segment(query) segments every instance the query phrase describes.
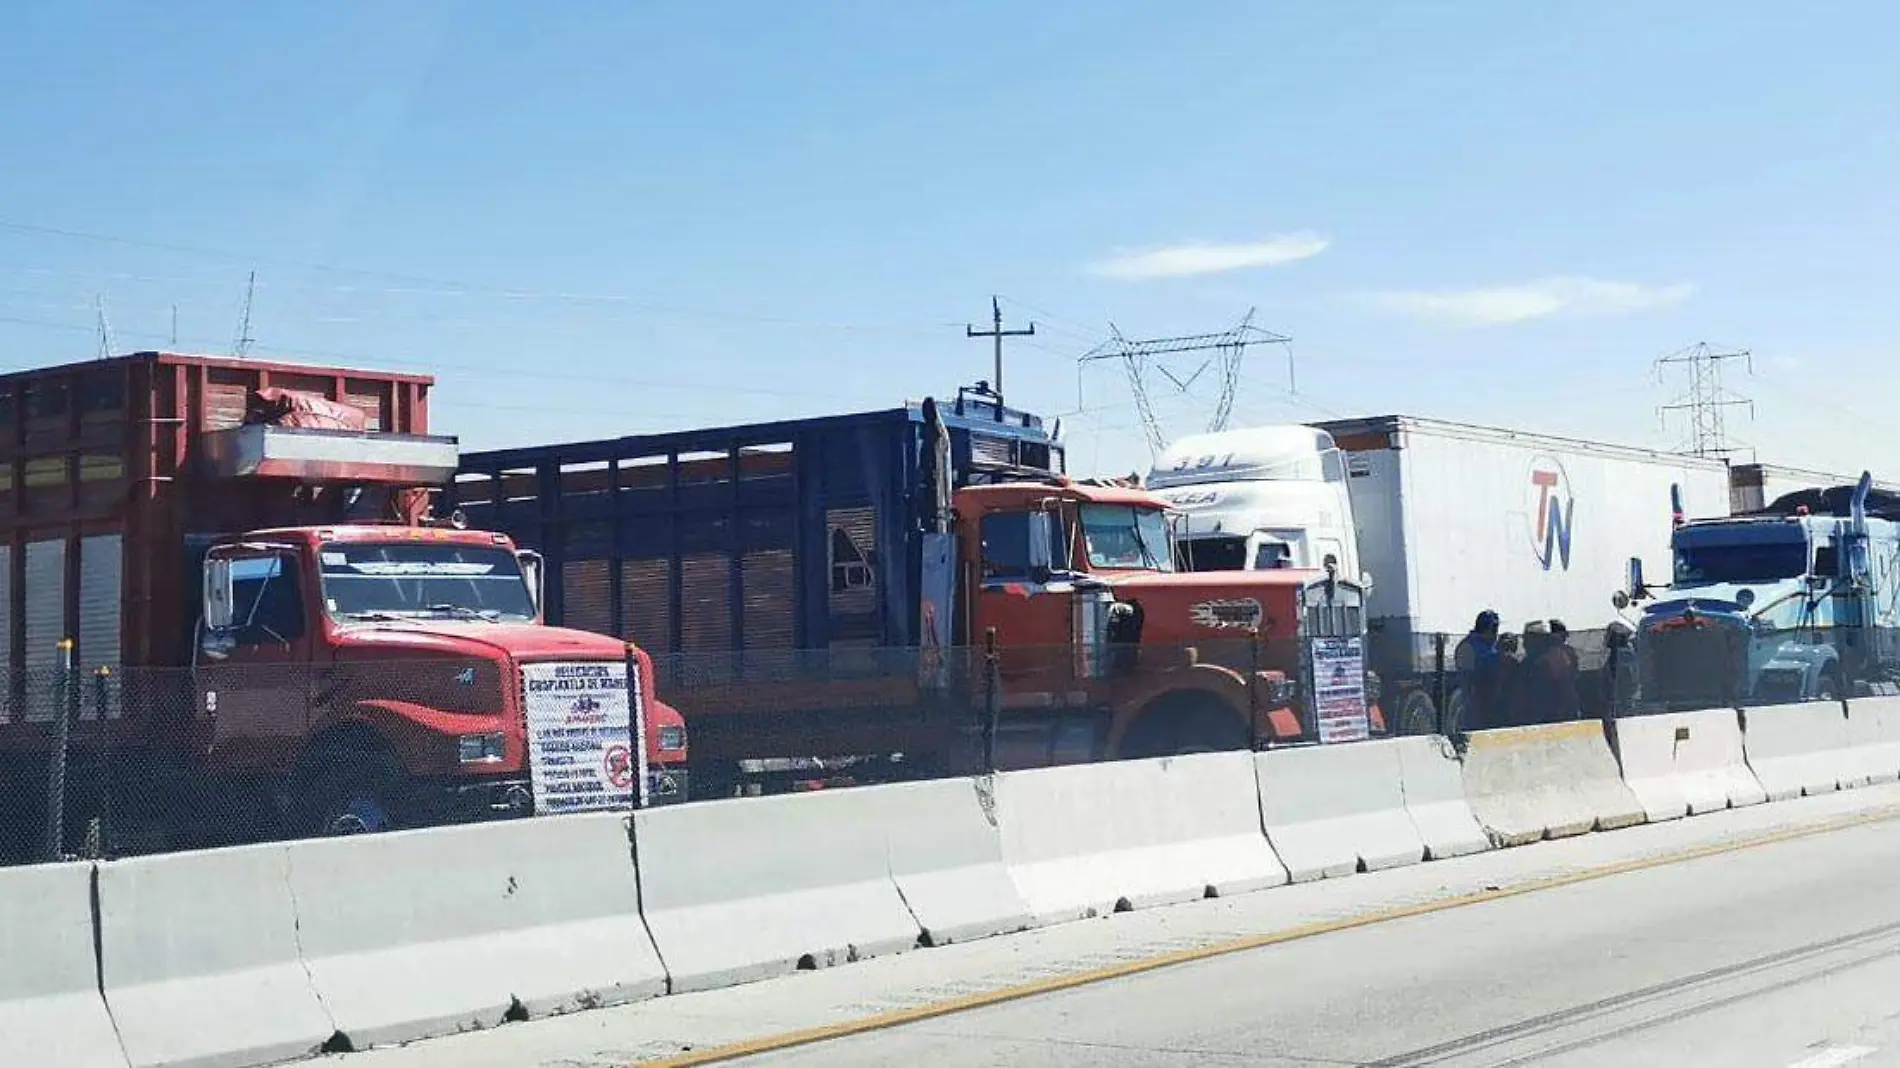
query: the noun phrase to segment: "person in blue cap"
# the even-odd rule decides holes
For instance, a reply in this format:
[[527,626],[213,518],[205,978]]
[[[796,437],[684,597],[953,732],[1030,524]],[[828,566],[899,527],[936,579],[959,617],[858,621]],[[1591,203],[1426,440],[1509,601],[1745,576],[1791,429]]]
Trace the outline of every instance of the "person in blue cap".
[[1465,694],[1463,722],[1451,724],[1452,734],[1493,725],[1503,669],[1500,645],[1500,617],[1496,611],[1487,609],[1478,613],[1472,629],[1459,643],[1453,656],[1460,690]]

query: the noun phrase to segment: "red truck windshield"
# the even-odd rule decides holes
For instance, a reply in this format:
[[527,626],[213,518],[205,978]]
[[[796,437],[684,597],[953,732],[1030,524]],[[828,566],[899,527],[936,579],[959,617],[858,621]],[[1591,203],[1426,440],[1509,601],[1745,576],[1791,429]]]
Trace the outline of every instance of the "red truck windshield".
[[533,620],[536,614],[515,556],[500,548],[441,544],[344,542],[323,544],[319,556],[325,606],[334,618],[418,617],[442,616],[521,621]]

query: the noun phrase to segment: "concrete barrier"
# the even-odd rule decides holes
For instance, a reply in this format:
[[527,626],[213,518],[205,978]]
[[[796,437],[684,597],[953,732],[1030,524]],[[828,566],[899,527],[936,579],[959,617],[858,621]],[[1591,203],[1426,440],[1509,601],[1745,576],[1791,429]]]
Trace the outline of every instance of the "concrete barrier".
[[1644,810],[1624,782],[1599,720],[1585,720],[1554,724],[1480,731],[1470,734],[1464,765],[1463,787],[1474,814],[1496,844],[1507,846],[1643,823]]
[[1398,748],[1393,741],[1368,741],[1359,743],[1300,747],[1257,754],[1254,759],[1262,820],[1268,840],[1295,883],[1417,863],[1424,859],[1425,845],[1405,808]]
[[[299,958],[298,917],[289,882],[287,847],[262,845],[107,862],[98,866],[100,956],[104,993],[127,1058],[133,1068],[229,1068],[303,1058],[320,1052],[336,1031]],[[374,883],[359,889],[374,893]]]
[[1288,874],[1263,835],[1252,753],[1230,752],[1008,772],[995,776],[997,810],[1008,871],[1039,924],[1062,922],[1122,910],[1242,892],[1288,882]]
[[1784,800],[1802,796],[1828,793],[1863,779],[1853,756],[1844,705],[1834,700],[1743,709],[1741,714],[1747,763],[1771,800]]
[[127,1063],[98,986],[91,884],[93,865],[73,863],[0,870],[0,1063],[67,1068],[127,1068]]
[[675,992],[709,989],[914,948],[924,933],[892,880],[888,825],[879,810],[891,788],[868,787],[643,810],[634,815],[642,909]]
[[1462,766],[1449,740],[1436,735],[1407,737],[1391,741],[1398,754],[1405,809],[1418,832],[1429,859],[1442,859],[1480,852],[1491,848],[1491,841],[1473,813],[1464,793]]
[[1900,778],[1900,697],[1869,697],[1848,700],[1847,721],[1849,742],[1852,747],[1852,763],[1855,779],[1872,783],[1893,782]]
[[1001,836],[994,813],[993,780],[961,778],[875,787],[875,814],[883,824],[890,870],[902,899],[922,929],[921,943],[934,946],[1021,930],[1031,925],[1030,911],[1010,878],[1003,861]]
[[1655,822],[1764,802],[1767,794],[1747,766],[1739,717],[1734,709],[1726,708],[1622,718],[1612,723],[1613,744],[1626,783],[1642,805],[1648,821]]
[[297,901],[303,956],[315,988],[351,1049],[500,1025],[505,1019],[546,1015],[637,1000],[663,992],[665,975],[642,921],[626,815],[599,813],[302,842],[289,846],[290,884]]

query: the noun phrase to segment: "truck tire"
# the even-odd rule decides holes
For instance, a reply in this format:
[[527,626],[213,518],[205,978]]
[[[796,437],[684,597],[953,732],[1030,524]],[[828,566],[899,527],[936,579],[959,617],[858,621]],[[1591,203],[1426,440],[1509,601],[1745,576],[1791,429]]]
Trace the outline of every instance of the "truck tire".
[[1439,729],[1439,720],[1437,708],[1429,692],[1423,689],[1413,688],[1405,691],[1401,698],[1396,719],[1396,734],[1408,736],[1435,734]]
[[1831,665],[1823,668],[1818,678],[1814,697],[1815,701],[1836,701],[1841,699],[1844,691],[1840,681],[1840,674],[1837,666]]
[[1253,741],[1249,727],[1234,710],[1216,697],[1197,693],[1179,693],[1164,696],[1149,705],[1124,736],[1116,757],[1126,759],[1146,758],[1214,752],[1251,750]]
[[295,802],[292,824],[297,835],[317,837],[382,832],[400,826],[398,805],[404,776],[399,763],[384,748],[358,743],[323,747],[313,752],[301,777],[302,785]]

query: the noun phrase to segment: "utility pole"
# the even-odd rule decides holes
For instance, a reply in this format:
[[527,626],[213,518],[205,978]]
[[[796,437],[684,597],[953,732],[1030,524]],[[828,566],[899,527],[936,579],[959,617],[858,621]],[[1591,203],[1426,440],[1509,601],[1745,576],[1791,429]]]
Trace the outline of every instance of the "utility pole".
[[1687,377],[1687,386],[1673,401],[1658,408],[1659,418],[1666,428],[1670,412],[1688,412],[1690,434],[1686,450],[1698,456],[1727,459],[1738,450],[1730,446],[1726,431],[1725,411],[1733,407],[1747,407],[1752,418],[1753,400],[1726,389],[1723,383],[1723,366],[1730,361],[1741,360],[1752,373],[1752,353],[1748,350],[1718,351],[1706,343],[1700,343],[1658,359],[1655,368],[1659,382],[1672,372],[1680,372]]
[[999,298],[992,295],[992,327],[986,331],[977,331],[974,326],[966,325],[966,337],[971,339],[988,337],[994,340],[994,362],[993,379],[990,384],[1001,408],[1003,392],[1003,356],[1004,338],[1035,336],[1036,330],[1033,320],[1026,329],[1004,330]]

